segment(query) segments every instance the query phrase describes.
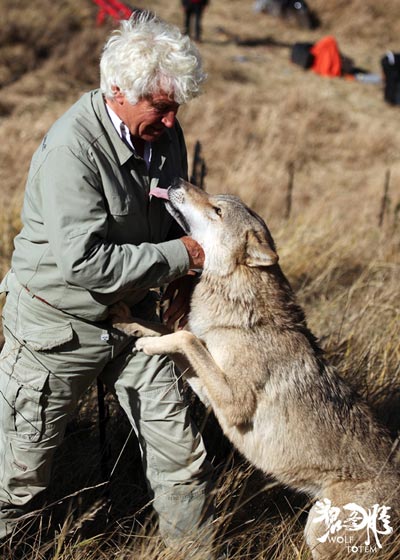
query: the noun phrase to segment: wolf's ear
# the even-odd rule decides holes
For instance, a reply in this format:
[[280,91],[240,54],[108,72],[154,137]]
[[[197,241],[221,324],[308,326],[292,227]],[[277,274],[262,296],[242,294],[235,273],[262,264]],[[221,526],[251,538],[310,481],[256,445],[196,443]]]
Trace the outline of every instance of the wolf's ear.
[[249,231],[247,236],[245,264],[250,267],[265,267],[274,265],[278,262],[279,258],[277,254],[270,246],[266,240],[262,240],[256,235],[254,231]]

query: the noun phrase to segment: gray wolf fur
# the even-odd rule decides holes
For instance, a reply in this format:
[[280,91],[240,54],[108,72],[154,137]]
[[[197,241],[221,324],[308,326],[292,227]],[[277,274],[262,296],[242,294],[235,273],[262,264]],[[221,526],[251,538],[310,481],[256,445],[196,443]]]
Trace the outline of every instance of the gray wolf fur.
[[[315,338],[307,327],[303,311],[296,302],[293,292],[279,265],[274,242],[264,222],[237,198],[229,195],[212,196],[182,180],[169,188],[169,209],[187,232],[203,247],[205,254],[204,270],[192,296],[188,325],[191,332],[183,330],[168,334],[150,324],[139,324],[120,308],[113,320],[115,326],[134,336],[148,335],[138,339],[136,347],[148,354],[170,354],[201,398],[210,403],[225,434],[250,462],[285,485],[338,508],[353,503],[366,509],[378,504],[390,507],[392,528],[398,514],[399,473],[392,455],[392,441],[374,419],[368,407],[325,361]],[[340,558],[348,553],[342,544],[318,541],[328,530],[320,516],[317,502],[310,511],[304,535],[315,559]],[[352,532],[352,545],[365,540],[366,532]],[[336,536],[345,534],[338,530]]]

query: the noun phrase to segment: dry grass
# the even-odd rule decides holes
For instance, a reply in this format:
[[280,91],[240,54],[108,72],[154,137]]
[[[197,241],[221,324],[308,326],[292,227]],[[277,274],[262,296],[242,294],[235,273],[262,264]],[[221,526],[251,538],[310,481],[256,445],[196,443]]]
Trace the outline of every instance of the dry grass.
[[[207,190],[237,193],[267,220],[278,245],[281,263],[307,312],[309,324],[342,374],[364,394],[395,437],[400,429],[399,404],[400,399],[399,294],[400,144],[399,109],[385,105],[381,87],[342,79],[324,79],[289,64],[289,45],[296,41],[314,41],[326,34],[334,34],[344,54],[353,58],[357,66],[379,74],[381,57],[388,48],[396,50],[400,29],[397,0],[309,1],[322,18],[322,28],[306,32],[267,16],[253,15],[250,1],[211,2],[204,20],[204,42],[200,45],[209,77],[204,96],[180,110],[190,153],[197,138],[201,141],[208,168]],[[84,90],[97,85],[97,61],[102,44],[113,23],[99,29],[94,26],[96,7],[88,0],[43,0],[39,3],[11,0],[0,0],[2,15],[0,34],[0,157],[3,164],[0,171],[0,276],[8,269],[13,237],[20,227],[19,213],[30,157],[47,128]],[[171,550],[163,549],[151,523],[144,527],[149,517],[138,452],[131,439],[119,462],[107,493],[101,484],[93,391],[86,396],[56,460],[53,482],[47,495],[48,502],[61,502],[35,519],[43,525],[25,545],[23,559],[91,560],[105,558],[148,560],[178,558]],[[220,478],[217,495],[219,536],[233,559],[307,560],[309,556],[302,542],[305,500],[284,492],[280,487],[265,488],[266,480],[237,459],[221,463],[220,445],[205,432],[215,459]],[[116,461],[130,431],[112,402],[113,416],[109,426],[112,462]],[[179,1],[135,1],[136,6],[153,8],[160,16],[181,25]],[[291,216],[286,220],[289,167],[294,166]],[[391,174],[383,224],[379,225],[387,169]],[[394,550],[385,549],[380,557],[385,560],[400,558],[400,544]],[[60,529],[55,538],[47,528],[49,515],[52,526]],[[246,46],[239,42],[257,38],[260,45]],[[2,560],[15,558],[15,551],[3,551]],[[73,498],[62,500],[63,496],[76,493]]]

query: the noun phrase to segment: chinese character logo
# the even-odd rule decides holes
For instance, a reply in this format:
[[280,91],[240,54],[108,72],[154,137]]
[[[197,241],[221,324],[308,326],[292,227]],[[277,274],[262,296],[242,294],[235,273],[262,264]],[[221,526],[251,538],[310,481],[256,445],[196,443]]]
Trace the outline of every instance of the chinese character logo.
[[321,537],[316,539],[322,543],[330,540],[335,542],[334,535],[343,530],[351,532],[355,532],[366,531],[365,547],[369,547],[375,544],[380,550],[382,547],[380,540],[380,535],[387,535],[392,533],[393,529],[390,524],[390,517],[389,513],[390,507],[375,504],[370,508],[366,509],[354,503],[348,503],[341,508],[333,506],[331,501],[325,498],[323,501],[317,501],[315,509],[318,516],[313,519],[313,523],[323,522],[327,530]]

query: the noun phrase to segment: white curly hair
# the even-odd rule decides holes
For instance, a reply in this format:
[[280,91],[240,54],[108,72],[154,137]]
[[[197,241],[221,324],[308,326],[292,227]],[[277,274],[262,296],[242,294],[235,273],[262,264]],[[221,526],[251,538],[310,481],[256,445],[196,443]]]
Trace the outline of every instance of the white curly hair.
[[163,92],[170,96],[176,103],[182,104],[197,96],[201,93],[201,86],[206,77],[203,71],[200,55],[196,47],[187,36],[182,34],[178,28],[158,18],[149,12],[134,12],[130,18],[121,22],[120,29],[113,32],[105,44],[100,61],[100,86],[103,93],[107,98],[112,99],[114,95],[114,88],[118,87],[130,103],[135,104],[141,99]]

